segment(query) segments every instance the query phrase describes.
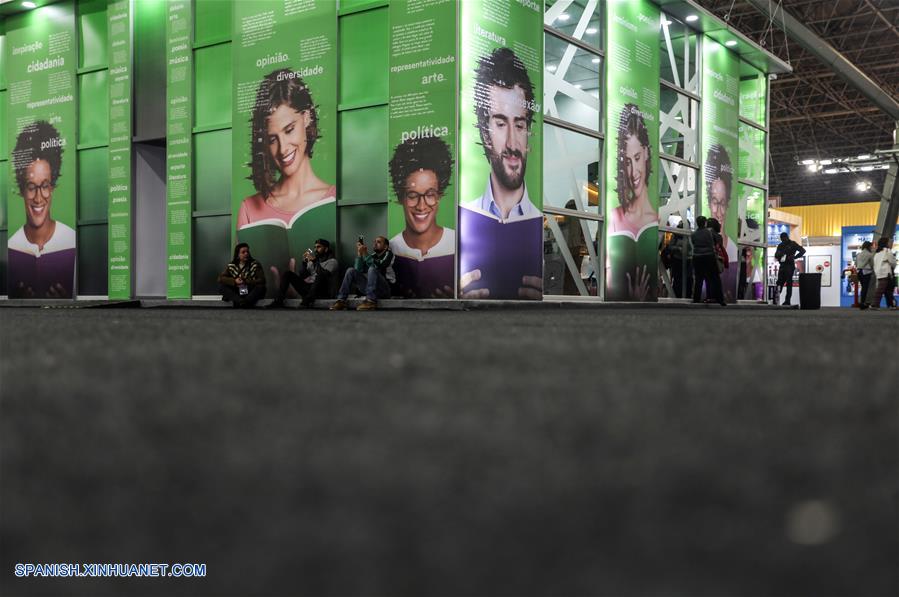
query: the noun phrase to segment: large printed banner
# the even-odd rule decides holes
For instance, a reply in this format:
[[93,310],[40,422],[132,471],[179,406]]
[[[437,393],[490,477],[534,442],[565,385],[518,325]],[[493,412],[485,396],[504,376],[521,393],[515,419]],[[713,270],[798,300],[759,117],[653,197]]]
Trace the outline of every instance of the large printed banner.
[[116,0],[108,3],[109,107],[109,170],[108,174],[109,192],[108,221],[108,295],[110,299],[126,299],[131,297],[131,196],[132,81],[131,0]]
[[659,9],[649,0],[609,0],[606,5],[608,43],[606,93],[606,127],[607,135],[606,168],[607,260],[606,299],[613,301],[656,301],[658,293],[659,198],[658,194],[659,100]]
[[542,0],[482,0],[460,3],[460,43],[459,242],[459,297],[464,298],[497,299],[541,299],[543,290],[542,141],[542,100],[543,4]]
[[395,267],[401,292],[408,297],[427,298],[453,298],[455,292],[456,216],[455,185],[456,109],[456,2],[452,0],[432,0],[425,11],[421,0],[393,0],[390,5],[390,63],[389,82],[390,104],[389,133],[391,197],[388,208],[388,231],[390,247],[396,256]]
[[71,298],[75,295],[76,257],[76,133],[77,129],[76,82],[77,53],[74,3],[66,2],[35,9],[7,19],[8,146],[11,151],[9,185],[8,293],[11,298]]
[[167,299],[191,299],[191,225],[193,94],[192,8],[190,0],[170,0],[167,6],[166,39],[167,73],[167,202],[166,206],[167,286]]
[[738,236],[738,225],[736,159],[738,155],[739,107],[739,58],[723,46],[710,39],[706,39],[703,44],[702,111],[702,163],[704,186],[702,214],[718,220],[721,225],[729,262],[721,277],[725,300],[732,303],[736,300],[737,282],[739,270],[739,256],[736,243]]
[[249,243],[253,256],[262,263],[266,272],[269,297],[275,294],[282,273],[320,238],[336,243],[337,51],[337,3],[332,0],[253,0],[234,3],[232,57],[233,63],[232,126],[232,181],[233,221],[238,241]]

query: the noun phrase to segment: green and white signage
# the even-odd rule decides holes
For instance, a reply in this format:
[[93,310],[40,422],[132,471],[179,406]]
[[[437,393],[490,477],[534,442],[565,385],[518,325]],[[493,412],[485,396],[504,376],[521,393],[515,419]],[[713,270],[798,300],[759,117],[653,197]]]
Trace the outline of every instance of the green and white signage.
[[167,79],[167,187],[166,229],[167,265],[167,297],[171,299],[187,299],[191,297],[191,224],[193,96],[192,8],[190,0],[169,0],[167,7],[166,36]]
[[606,114],[607,148],[605,155],[606,189],[605,211],[606,215],[608,263],[606,282],[606,299],[613,301],[656,301],[658,293],[658,254],[659,162],[658,158],[659,132],[659,9],[649,0],[609,0],[606,5],[608,47],[606,75]]
[[234,3],[232,54],[233,89],[232,94],[232,221],[237,240],[250,243],[252,253],[264,266],[270,296],[276,291],[281,273],[291,266],[291,260],[300,261],[305,250],[311,248],[318,237],[336,242],[337,109],[337,3],[332,0],[258,0]]
[[131,189],[132,85],[131,0],[113,0],[108,5],[109,106],[109,169],[108,173],[109,193],[108,220],[108,295],[110,299],[126,299],[131,297],[132,194]]
[[388,138],[390,161],[385,166],[389,171],[388,233],[391,248],[396,256],[395,266],[402,291],[407,297],[428,298],[453,298],[455,285],[456,209],[455,159],[456,135],[456,2],[452,0],[433,0],[425,11],[419,0],[393,0],[389,6],[390,29],[390,63],[389,79],[390,109]]
[[10,298],[71,298],[75,295],[76,249],[76,145],[77,141],[76,70],[78,58],[74,2],[66,2],[42,7],[8,18],[5,25],[7,33],[6,56],[8,149],[10,153],[8,181],[8,290]]
[[725,299],[729,302],[735,301],[739,266],[736,241],[738,233],[737,184],[735,159],[738,155],[739,143],[739,82],[740,62],[738,57],[722,45],[710,39],[705,39],[703,44],[702,111],[702,163],[704,187],[702,214],[720,221],[729,263],[721,276]]

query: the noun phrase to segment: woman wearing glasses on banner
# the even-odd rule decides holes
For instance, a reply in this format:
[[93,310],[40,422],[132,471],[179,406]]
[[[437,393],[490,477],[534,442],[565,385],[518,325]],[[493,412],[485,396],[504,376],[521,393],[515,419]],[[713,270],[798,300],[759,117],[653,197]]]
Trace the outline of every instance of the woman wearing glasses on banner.
[[25,224],[10,236],[8,244],[9,294],[11,298],[72,298],[75,282],[76,234],[72,228],[52,218],[51,213],[53,194],[60,176],[64,143],[55,127],[46,121],[38,121],[27,126],[19,133],[13,153],[13,163],[18,190],[24,201]]

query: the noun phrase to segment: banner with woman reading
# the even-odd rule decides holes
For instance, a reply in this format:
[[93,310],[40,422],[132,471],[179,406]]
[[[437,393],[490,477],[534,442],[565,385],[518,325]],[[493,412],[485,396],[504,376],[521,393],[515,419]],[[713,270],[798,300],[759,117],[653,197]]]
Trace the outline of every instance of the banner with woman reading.
[[333,0],[306,0],[302,2],[286,2],[282,0],[258,0],[234,3],[232,53],[233,67],[232,122],[232,220],[237,240],[249,243],[253,254],[265,267],[269,294],[274,296],[282,272],[300,262],[304,252],[312,247],[316,238],[336,240],[337,54],[337,5]]

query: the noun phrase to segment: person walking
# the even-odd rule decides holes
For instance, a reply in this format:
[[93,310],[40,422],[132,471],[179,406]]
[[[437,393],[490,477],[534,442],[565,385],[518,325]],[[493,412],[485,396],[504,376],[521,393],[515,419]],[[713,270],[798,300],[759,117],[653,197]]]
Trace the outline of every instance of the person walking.
[[873,259],[874,255],[871,249],[873,244],[869,241],[864,241],[860,249],[855,258],[855,266],[860,283],[859,308],[864,309],[868,308],[869,304],[869,292],[873,275]]
[[875,293],[871,308],[875,309],[879,309],[881,297],[885,297],[887,307],[891,309],[896,309],[895,299],[893,295],[895,284],[895,270],[897,262],[895,255],[892,252],[892,240],[888,237],[883,237],[878,240],[877,249],[873,259],[873,270],[877,280]]
[[801,258],[805,255],[806,250],[797,243],[791,240],[785,231],[780,234],[781,241],[776,250],[774,255],[775,259],[779,264],[779,269],[776,288],[778,298],[782,287],[786,285],[786,295],[783,305],[787,306],[791,305],[792,293],[793,285],[792,281],[795,270],[795,260]]

